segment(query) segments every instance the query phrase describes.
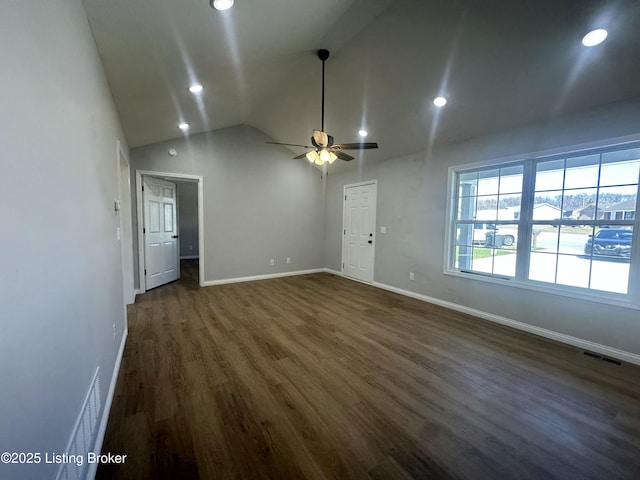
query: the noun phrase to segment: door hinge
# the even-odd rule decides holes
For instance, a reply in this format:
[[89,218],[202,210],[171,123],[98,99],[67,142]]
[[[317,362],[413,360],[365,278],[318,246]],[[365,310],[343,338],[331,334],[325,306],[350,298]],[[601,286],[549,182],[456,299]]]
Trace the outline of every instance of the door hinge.
[[345,194],[345,200],[347,200],[347,196]]
[[143,234],[146,234],[146,228],[143,227]]
[[142,185],[142,191],[144,191],[144,185]]
[[147,272],[145,268],[144,273],[146,277],[147,273]]
[[346,234],[346,228],[343,233],[345,236]]

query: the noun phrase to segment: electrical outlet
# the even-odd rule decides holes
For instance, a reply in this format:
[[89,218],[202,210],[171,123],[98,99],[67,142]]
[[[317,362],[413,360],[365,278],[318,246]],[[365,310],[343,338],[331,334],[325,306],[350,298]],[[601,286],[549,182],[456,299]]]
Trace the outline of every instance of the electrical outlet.
[[117,335],[116,328],[116,323],[113,323],[113,335],[115,341]]
[[286,263],[289,264],[291,263],[291,258],[289,257],[286,258]]
[[409,279],[410,281],[414,281],[415,280],[415,276],[414,272],[409,272]]
[[189,245],[189,250],[192,251],[193,249],[193,245]]
[[271,266],[275,265],[275,259],[271,258],[270,260],[270,264]]

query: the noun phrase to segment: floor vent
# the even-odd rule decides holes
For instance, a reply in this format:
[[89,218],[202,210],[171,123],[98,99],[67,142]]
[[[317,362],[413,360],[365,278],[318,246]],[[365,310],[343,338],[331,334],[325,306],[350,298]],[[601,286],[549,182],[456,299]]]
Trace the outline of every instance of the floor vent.
[[601,355],[591,352],[587,351],[583,351],[584,355],[592,357],[597,359],[601,359],[602,357]]
[[593,352],[587,351],[583,351],[584,355],[592,357],[600,360],[620,366],[622,365],[622,362],[618,360],[609,357],[603,356]]
[[601,359],[604,361],[620,366],[622,364],[621,361],[611,358],[603,356]]
[[83,406],[68,444],[65,452],[68,456],[69,461],[62,464],[57,476],[57,480],[85,480],[88,469],[87,459],[88,455],[95,443],[101,405],[99,367],[97,367],[84,401]]

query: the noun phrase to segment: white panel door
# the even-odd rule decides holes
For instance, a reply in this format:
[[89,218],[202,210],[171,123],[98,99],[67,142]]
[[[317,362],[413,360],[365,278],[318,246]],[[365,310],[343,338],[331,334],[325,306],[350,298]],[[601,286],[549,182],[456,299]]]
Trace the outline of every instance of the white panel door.
[[179,279],[178,240],[178,234],[176,222],[176,185],[167,181],[145,176],[143,182],[144,227],[145,269],[145,285],[148,290],[175,280]]
[[373,282],[373,274],[375,239],[377,185],[374,183],[362,185],[350,186],[345,186],[343,241],[343,275],[369,283]]

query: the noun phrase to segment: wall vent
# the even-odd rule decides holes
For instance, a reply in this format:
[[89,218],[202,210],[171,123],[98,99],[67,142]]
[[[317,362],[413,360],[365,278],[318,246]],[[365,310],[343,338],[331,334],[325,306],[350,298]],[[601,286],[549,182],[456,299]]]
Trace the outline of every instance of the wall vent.
[[88,470],[87,455],[95,445],[96,435],[98,429],[99,417],[101,406],[99,367],[97,367],[84,400],[82,409],[73,430],[65,452],[69,455],[70,462],[62,464],[55,480],[85,480]]

